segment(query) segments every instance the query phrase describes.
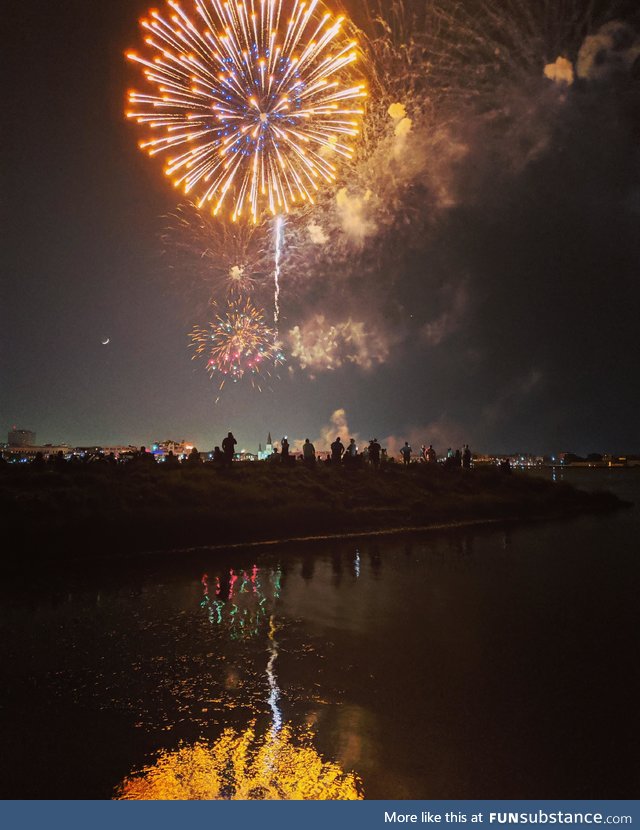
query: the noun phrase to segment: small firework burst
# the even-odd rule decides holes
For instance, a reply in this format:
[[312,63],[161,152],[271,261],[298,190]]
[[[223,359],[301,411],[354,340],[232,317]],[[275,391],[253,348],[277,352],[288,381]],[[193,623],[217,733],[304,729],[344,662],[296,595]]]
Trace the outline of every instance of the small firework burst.
[[235,383],[248,376],[253,386],[260,390],[262,384],[278,366],[284,363],[285,357],[275,331],[265,324],[263,312],[253,306],[250,300],[240,302],[231,302],[224,314],[216,314],[215,318],[204,327],[195,326],[190,335],[191,345],[195,350],[192,359],[202,359],[206,361],[206,368],[211,378],[219,381],[220,390],[229,379]]
[[196,205],[190,202],[179,204],[176,210],[165,217],[166,223],[160,235],[168,267],[175,273],[181,289],[196,293],[207,292],[207,303],[212,299],[227,300],[237,300],[258,290],[265,282],[271,267],[272,254],[267,224],[255,225],[229,224],[197,209]]

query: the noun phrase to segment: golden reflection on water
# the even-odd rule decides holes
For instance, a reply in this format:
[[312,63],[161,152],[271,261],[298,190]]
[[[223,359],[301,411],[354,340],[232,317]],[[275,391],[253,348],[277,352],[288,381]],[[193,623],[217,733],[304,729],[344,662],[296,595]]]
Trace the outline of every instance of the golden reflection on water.
[[[268,659],[265,672],[271,723],[267,731],[258,736],[254,721],[242,732],[227,728],[213,744],[203,740],[159,753],[155,762],[125,778],[116,790],[115,799],[126,800],[357,800],[364,798],[361,779],[353,772],[345,773],[337,762],[323,760],[313,746],[311,732],[293,734],[291,727],[283,724],[280,689],[276,673],[276,664],[279,653],[275,607],[281,591],[281,572],[279,568],[270,572],[254,566],[249,570],[230,570],[222,576],[202,576],[203,595],[200,605],[206,610],[209,621],[227,634],[230,640],[248,641],[266,633]],[[225,688],[241,686],[240,673],[231,665],[225,680]]]
[[259,738],[253,726],[240,733],[227,728],[215,743],[200,742],[161,753],[155,763],[125,779],[119,787],[115,797],[122,800],[358,800],[363,798],[362,782],[355,773],[345,773],[337,763],[323,760],[313,747],[309,734],[296,741],[288,725],[278,730],[271,729]]

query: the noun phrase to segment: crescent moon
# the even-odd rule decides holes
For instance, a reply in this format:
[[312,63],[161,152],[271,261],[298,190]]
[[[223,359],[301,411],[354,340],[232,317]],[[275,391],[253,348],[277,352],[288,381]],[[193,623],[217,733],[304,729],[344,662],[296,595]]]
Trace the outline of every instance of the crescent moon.
[[110,338],[108,338],[102,341],[102,345],[106,345],[109,344],[110,340]]

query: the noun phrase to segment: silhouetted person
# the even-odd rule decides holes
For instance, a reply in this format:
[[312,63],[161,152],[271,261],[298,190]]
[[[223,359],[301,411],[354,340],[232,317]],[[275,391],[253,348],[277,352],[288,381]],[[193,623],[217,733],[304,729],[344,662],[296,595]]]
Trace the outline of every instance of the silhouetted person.
[[281,461],[286,464],[289,463],[290,456],[289,455],[289,450],[290,446],[286,436],[282,438],[281,447]]
[[117,460],[114,451],[110,452],[106,458],[107,463],[111,466],[115,466],[117,464]]
[[344,446],[341,441],[339,435],[331,445],[331,455],[332,463],[336,464],[340,463],[343,454],[345,450]]
[[60,449],[53,458],[54,467],[57,469],[61,469],[65,467],[67,462],[64,457],[64,452]]
[[401,448],[400,452],[402,456],[404,465],[409,465],[411,457],[412,450],[408,442],[405,442],[404,446]]
[[354,438],[350,438],[350,442],[345,451],[345,462],[350,465],[354,465],[357,461],[358,449]]
[[222,449],[225,467],[231,468],[235,449],[237,442],[232,433],[230,431],[222,443]]
[[224,462],[224,457],[222,452],[219,446],[215,446],[213,456],[213,460],[214,464],[220,465]]
[[200,455],[196,447],[193,447],[191,450],[189,455],[187,459],[187,463],[191,466],[196,466],[202,464],[201,460]]
[[454,466],[459,467],[461,466],[462,461],[462,457],[460,449],[456,449],[454,457]]
[[437,456],[435,451],[431,443],[426,450],[426,459],[428,463],[433,464],[437,463]]
[[45,468],[45,461],[43,453],[39,450],[36,454],[32,463],[34,468],[39,470]]
[[380,464],[381,450],[381,446],[376,437],[369,442],[368,455],[369,459],[374,468],[377,469]]
[[280,460],[280,455],[278,451],[277,447],[273,447],[273,450],[271,456],[269,457],[269,461],[273,463],[278,462],[279,464]]
[[303,460],[306,465],[311,466],[315,463],[316,458],[315,453],[315,446],[311,443],[309,438],[306,438],[304,443],[302,449]]
[[500,468],[501,472],[508,474],[512,473],[511,472],[511,467],[509,459],[508,458],[503,460],[500,464]]
[[469,445],[464,445],[462,456],[462,467],[465,469],[470,469],[471,465],[471,453]]
[[148,464],[155,464],[155,458],[152,453],[147,453],[146,446],[142,445],[138,453],[136,453],[133,460],[141,464],[147,465]]
[[165,460],[165,464],[166,464],[168,468],[177,468],[179,465],[179,461],[173,452],[174,451],[169,451],[169,452]]

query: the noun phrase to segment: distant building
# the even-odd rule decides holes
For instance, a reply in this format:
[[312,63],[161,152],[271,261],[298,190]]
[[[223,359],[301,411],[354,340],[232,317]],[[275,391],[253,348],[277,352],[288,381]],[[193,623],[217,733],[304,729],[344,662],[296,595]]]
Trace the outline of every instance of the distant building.
[[88,456],[99,455],[109,456],[111,453],[117,458],[134,454],[137,452],[138,448],[132,445],[118,445],[108,446],[90,446],[76,447],[73,451],[73,455],[78,456],[83,458]]
[[500,465],[503,461],[509,461],[511,468],[527,469],[544,466],[545,460],[543,456],[535,455],[528,453],[507,453],[503,454],[473,454],[473,464],[475,467]]
[[10,447],[30,447],[35,445],[36,441],[36,433],[29,430],[18,429],[14,428],[8,432],[8,443]]
[[29,461],[34,459],[39,452],[44,458],[47,459],[61,451],[65,457],[72,453],[71,448],[67,445],[45,445],[43,446],[30,445],[26,446],[9,446],[2,449],[2,457],[10,461]]
[[268,435],[267,442],[264,452],[261,448],[261,445],[259,445],[259,450],[257,454],[257,460],[266,460],[272,456],[273,452],[273,445],[271,435],[269,431]]
[[602,464],[597,466],[614,467],[640,466],[640,462],[637,456],[624,456],[612,454],[604,454],[602,457]]
[[159,442],[154,442],[151,447],[152,453],[158,461],[164,461],[171,451],[177,459],[182,459],[187,457],[193,448],[193,443],[185,440],[179,441],[169,439]]

